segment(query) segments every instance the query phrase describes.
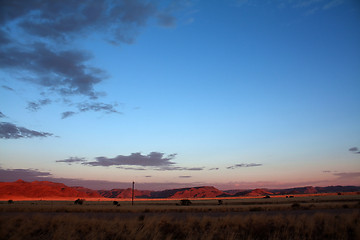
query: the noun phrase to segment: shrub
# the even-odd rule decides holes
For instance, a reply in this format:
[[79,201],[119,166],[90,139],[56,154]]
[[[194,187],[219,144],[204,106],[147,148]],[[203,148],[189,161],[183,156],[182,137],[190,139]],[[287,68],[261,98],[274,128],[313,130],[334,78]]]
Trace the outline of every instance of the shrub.
[[8,200],[8,204],[13,204],[15,202],[12,200]]
[[180,201],[180,205],[184,206],[188,206],[192,204],[193,203],[189,200],[187,199],[183,199],[181,200]]
[[300,204],[298,203],[294,203],[290,206],[294,209],[296,209],[300,208]]
[[76,200],[75,200],[74,204],[77,205],[82,205],[85,200],[86,199],[78,199]]
[[118,201],[113,201],[113,205],[119,206],[117,205],[119,205]]

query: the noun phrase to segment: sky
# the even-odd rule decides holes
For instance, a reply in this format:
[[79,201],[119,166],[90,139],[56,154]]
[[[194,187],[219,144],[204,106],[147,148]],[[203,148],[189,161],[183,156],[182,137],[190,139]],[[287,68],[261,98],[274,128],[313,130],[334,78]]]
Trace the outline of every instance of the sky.
[[360,3],[356,0],[279,0],[275,1],[245,0],[184,0],[180,1],[102,0],[75,1],[19,0],[1,0],[0,8],[0,181],[40,181],[44,180],[97,189],[128,188],[134,180],[138,189],[154,190],[198,186],[214,186],[220,189],[281,188],[304,186],[360,185]]

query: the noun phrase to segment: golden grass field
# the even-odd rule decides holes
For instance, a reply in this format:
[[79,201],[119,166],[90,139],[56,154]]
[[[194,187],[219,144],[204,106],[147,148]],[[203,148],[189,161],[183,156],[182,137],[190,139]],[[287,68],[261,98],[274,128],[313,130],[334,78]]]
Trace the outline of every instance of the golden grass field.
[[140,200],[136,200],[133,207],[130,201],[121,201],[119,206],[113,205],[113,201],[86,201],[81,205],[74,205],[74,201],[15,201],[12,205],[5,201],[0,202],[0,239],[162,239],[352,239],[356,240],[360,239],[360,195],[332,195],[330,196],[296,196],[292,198],[279,197],[267,199],[259,198],[242,198],[224,199],[222,205],[218,205],[218,199],[208,199],[192,200],[192,206],[177,206],[178,200]]

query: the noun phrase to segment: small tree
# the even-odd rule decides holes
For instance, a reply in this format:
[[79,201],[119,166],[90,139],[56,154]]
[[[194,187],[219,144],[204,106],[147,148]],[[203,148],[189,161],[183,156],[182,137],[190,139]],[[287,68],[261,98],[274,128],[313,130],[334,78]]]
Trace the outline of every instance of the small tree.
[[189,200],[187,199],[183,199],[181,200],[180,201],[180,205],[184,206],[188,206],[192,204],[193,203]]
[[8,200],[8,204],[13,204],[15,202],[12,200]]
[[82,205],[85,200],[83,199],[78,199],[76,200],[75,200],[74,204],[77,205]]

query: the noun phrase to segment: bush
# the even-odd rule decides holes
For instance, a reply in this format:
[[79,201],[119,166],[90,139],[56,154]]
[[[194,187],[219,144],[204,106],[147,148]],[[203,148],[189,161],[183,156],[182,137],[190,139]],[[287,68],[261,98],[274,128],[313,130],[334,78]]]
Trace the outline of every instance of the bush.
[[8,204],[13,204],[15,202],[12,200],[8,200]]
[[77,205],[82,205],[85,200],[86,199],[78,199],[76,200],[75,200],[74,204]]
[[189,200],[187,199],[183,199],[181,200],[180,201],[180,205],[184,206],[188,206],[192,204],[193,203]]
[[290,206],[294,209],[296,209],[300,208],[300,204],[298,203],[294,203]]

